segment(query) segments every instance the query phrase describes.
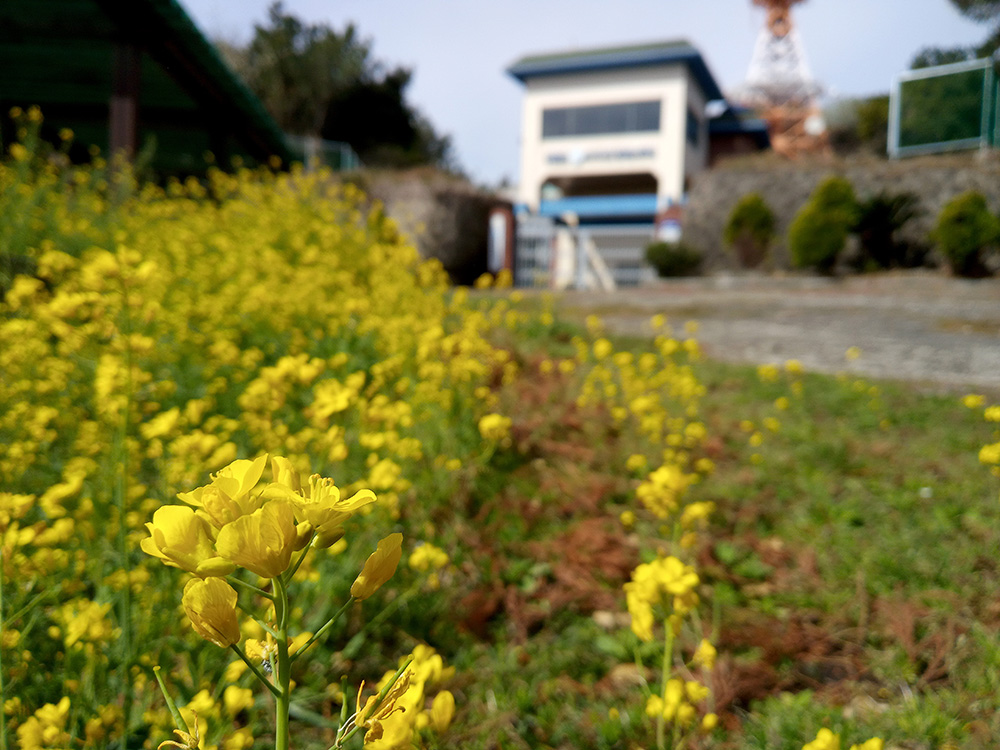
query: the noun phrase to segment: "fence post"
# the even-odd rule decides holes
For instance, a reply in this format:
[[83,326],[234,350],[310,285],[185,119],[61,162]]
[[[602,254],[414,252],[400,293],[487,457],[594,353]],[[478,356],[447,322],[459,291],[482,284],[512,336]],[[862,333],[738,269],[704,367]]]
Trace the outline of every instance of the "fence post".
[[583,229],[579,229],[573,233],[576,245],[575,250],[576,250],[575,289],[585,289],[589,287],[586,276],[587,268],[587,254],[586,249],[589,238],[589,232]]

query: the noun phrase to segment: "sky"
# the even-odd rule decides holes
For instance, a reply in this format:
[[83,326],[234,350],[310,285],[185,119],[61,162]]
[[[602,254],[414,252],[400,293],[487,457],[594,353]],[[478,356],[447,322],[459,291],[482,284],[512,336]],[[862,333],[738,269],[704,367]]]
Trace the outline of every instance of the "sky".
[[[745,0],[508,0],[501,3],[478,0],[284,0],[284,10],[308,23],[324,23],[340,31],[352,21],[362,38],[371,40],[374,57],[390,68],[401,64],[415,72],[406,99],[430,120],[438,133],[450,135],[458,163],[475,182],[492,186],[504,181],[517,182],[521,85],[504,72],[515,60],[528,54],[685,38],[699,50],[723,92],[731,92],[745,79],[758,33],[764,23],[764,11]],[[894,76],[907,69],[914,55],[923,48],[975,45],[986,39],[988,29],[961,16],[948,0],[804,0],[792,9],[812,77],[824,87],[827,100],[888,93]],[[256,23],[265,23],[271,0],[179,0],[203,33],[210,38],[242,43],[249,41]]]

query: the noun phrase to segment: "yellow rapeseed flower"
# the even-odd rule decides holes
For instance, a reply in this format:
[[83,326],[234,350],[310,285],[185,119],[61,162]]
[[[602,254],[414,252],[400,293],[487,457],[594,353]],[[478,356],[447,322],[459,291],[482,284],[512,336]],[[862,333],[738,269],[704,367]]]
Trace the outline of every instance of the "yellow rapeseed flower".
[[484,439],[494,442],[500,443],[509,439],[509,435],[511,424],[511,418],[496,413],[492,413],[483,416],[478,423],[478,428],[481,435]]
[[416,547],[408,559],[408,564],[412,569],[423,572],[430,570],[439,570],[449,563],[449,559],[448,555],[444,550],[429,543],[423,543]]
[[239,642],[241,638],[236,608],[237,594],[231,586],[220,578],[192,579],[185,586],[182,597],[182,605],[196,632],[205,639],[223,648]]
[[216,548],[222,557],[264,578],[274,578],[286,570],[298,540],[295,525],[295,516],[291,504],[284,500],[274,499],[266,502],[262,507],[251,514],[240,517],[220,530],[216,544]]
[[653,626],[655,621],[653,608],[660,604],[670,604],[674,613],[686,612],[697,603],[697,596],[693,590],[699,581],[698,576],[693,567],[686,565],[674,556],[660,558],[650,563],[640,565],[632,572],[632,580],[624,585],[627,606],[632,619],[631,626],[633,631],[643,641],[653,641]]
[[363,600],[369,597],[391,578],[395,571],[401,557],[402,533],[393,533],[384,538],[378,543],[376,551],[369,556],[362,570],[351,587],[351,595],[358,600]]
[[367,729],[364,739],[365,746],[382,738],[384,733],[383,722],[396,711],[405,712],[405,708],[396,706],[398,699],[405,694],[409,686],[411,678],[411,672],[405,671],[388,691],[379,706],[377,695],[370,696],[362,707],[361,703],[364,689],[364,681],[358,691],[356,711],[354,720],[356,726]]
[[328,546],[325,542],[334,543],[342,534],[341,526],[359,509],[377,500],[372,490],[363,489],[348,498],[342,498],[340,490],[332,480],[315,474],[310,476],[307,486],[302,487],[299,476],[286,457],[274,456],[272,460],[272,472],[276,480],[265,489],[266,496],[286,499],[291,502],[296,519],[301,523],[309,523],[318,533],[323,541],[320,546]]
[[247,460],[237,460],[222,469],[213,476],[210,484],[196,489],[191,492],[177,494],[180,499],[199,509],[199,515],[206,519],[215,529],[220,529],[239,518],[255,511],[261,507],[261,496],[251,494],[258,482],[266,464],[267,456],[264,455],[253,461]]
[[145,524],[151,535],[140,541],[140,548],[149,555],[160,558],[167,565],[177,567],[200,576],[223,576],[232,572],[235,566],[221,558],[215,551],[206,521],[196,515],[194,509],[184,506],[163,506],[154,513],[153,521]]
[[248,688],[242,688],[235,685],[228,685],[223,694],[223,703],[226,713],[232,717],[244,710],[251,708],[254,703],[253,691]]
[[977,409],[983,407],[986,401],[986,397],[981,394],[968,394],[962,397],[962,405],[970,409]]
[[717,652],[715,648],[708,640],[703,638],[696,650],[692,659],[692,664],[702,666],[709,670],[713,668],[717,656]]
[[821,728],[818,732],[816,737],[813,741],[806,743],[801,750],[840,750],[840,737],[827,728]]
[[447,690],[442,690],[434,697],[430,711],[430,724],[434,731],[440,733],[447,729],[453,719],[455,711],[455,699],[452,693]]

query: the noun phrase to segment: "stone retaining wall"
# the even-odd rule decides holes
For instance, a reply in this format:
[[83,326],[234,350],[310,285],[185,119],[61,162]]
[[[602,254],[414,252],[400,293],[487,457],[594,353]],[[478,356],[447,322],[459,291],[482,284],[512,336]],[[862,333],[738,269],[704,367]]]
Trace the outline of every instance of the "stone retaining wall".
[[777,216],[777,237],[767,264],[773,269],[788,269],[790,264],[785,238],[792,219],[821,180],[836,173],[850,180],[859,199],[865,199],[883,191],[892,194],[911,192],[918,196],[921,214],[906,225],[902,234],[910,240],[929,244],[928,235],[942,206],[953,197],[968,190],[978,190],[985,195],[993,211],[1000,211],[1000,161],[994,152],[986,156],[966,155],[889,161],[872,158],[852,161],[840,160],[827,163],[778,161],[772,154],[759,158],[732,160],[694,177],[684,217],[684,240],[705,253],[705,270],[710,272],[735,267],[735,260],[725,247],[722,238],[723,229],[733,207],[742,196],[751,192],[759,192]]
[[417,168],[410,170],[370,170],[356,176],[356,181],[369,197],[382,202],[388,215],[396,221],[402,231],[414,241],[423,256],[438,258],[455,283],[469,284],[486,270],[488,218],[490,209],[499,201],[495,196],[473,185],[463,177],[447,174],[431,168]]

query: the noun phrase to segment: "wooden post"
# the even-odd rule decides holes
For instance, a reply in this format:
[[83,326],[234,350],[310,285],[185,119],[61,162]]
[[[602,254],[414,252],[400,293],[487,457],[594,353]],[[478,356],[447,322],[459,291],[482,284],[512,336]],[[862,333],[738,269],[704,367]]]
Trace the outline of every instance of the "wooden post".
[[131,160],[136,153],[138,137],[138,108],[140,88],[140,67],[141,51],[137,45],[127,42],[120,42],[115,44],[113,55],[112,88],[109,109],[109,151],[112,158],[120,154]]

